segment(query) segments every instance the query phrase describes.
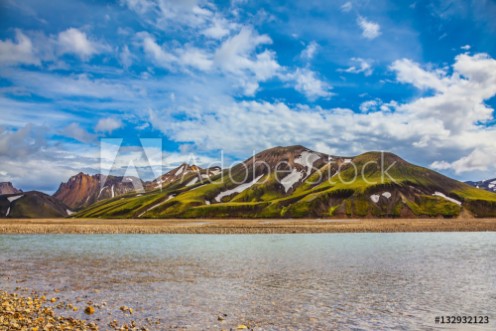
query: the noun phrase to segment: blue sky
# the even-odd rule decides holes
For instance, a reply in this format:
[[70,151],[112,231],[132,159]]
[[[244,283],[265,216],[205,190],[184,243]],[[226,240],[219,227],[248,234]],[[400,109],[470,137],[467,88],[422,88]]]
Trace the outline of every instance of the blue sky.
[[162,152],[165,169],[187,160],[205,164],[219,160],[221,151],[227,163],[249,157],[252,152],[279,145],[301,144],[315,150],[338,155],[354,155],[371,150],[391,151],[413,162],[462,180],[496,177],[496,138],[494,108],[496,104],[496,2],[483,0],[395,1],[294,1],[290,4],[284,2],[235,0],[218,2],[189,0],[55,1],[45,2],[4,0],[0,5],[0,181],[12,181],[17,187],[53,192],[60,182],[80,171],[95,173],[108,161],[101,152],[101,141],[110,138],[123,138],[123,164],[140,159],[139,138],[163,138],[163,145],[154,147]]

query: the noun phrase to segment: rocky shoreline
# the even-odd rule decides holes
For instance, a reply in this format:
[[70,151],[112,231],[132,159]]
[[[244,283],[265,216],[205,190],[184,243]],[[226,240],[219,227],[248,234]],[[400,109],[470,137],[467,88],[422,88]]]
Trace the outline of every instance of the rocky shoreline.
[[[97,311],[108,308],[106,302],[98,304],[90,301],[84,302],[78,300],[74,303],[62,301],[57,295],[49,296],[47,292],[41,293],[36,291],[18,287],[16,291],[8,292],[0,289],[0,330],[19,331],[98,331],[103,330],[126,331],[141,331],[160,330],[164,327],[159,320],[145,319],[145,326],[141,325],[132,318],[134,311],[131,307],[123,306],[113,309],[116,313],[128,318],[113,319],[109,322],[105,322],[100,318],[95,316]],[[243,324],[237,324],[237,326],[221,329],[222,331],[229,330],[254,330],[254,328]],[[228,315],[220,313],[216,319],[218,323],[224,323]],[[76,318],[70,315],[79,312],[84,312],[85,318]],[[59,290],[54,290],[56,295]]]
[[[149,331],[150,327],[140,326],[132,320],[128,323],[120,323],[116,320],[114,320],[103,328],[99,327],[99,321],[98,317],[91,321],[91,317],[100,306],[91,302],[81,303],[69,303],[61,301],[55,296],[48,299],[46,293],[41,295],[35,291],[31,291],[18,288],[20,293],[9,293],[0,289],[0,329],[27,331],[46,331],[69,330],[89,331],[108,330],[116,330]],[[64,316],[71,312],[76,312],[81,309],[88,316],[88,320],[75,318],[70,316]],[[124,313],[132,314],[132,308],[123,306],[119,309]]]

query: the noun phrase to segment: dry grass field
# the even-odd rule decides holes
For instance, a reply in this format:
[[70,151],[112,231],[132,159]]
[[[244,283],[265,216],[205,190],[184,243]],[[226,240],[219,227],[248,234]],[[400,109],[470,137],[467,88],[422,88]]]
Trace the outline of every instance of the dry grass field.
[[459,219],[355,219],[351,220],[319,219],[163,219],[159,220],[107,219],[0,219],[0,234],[117,234],[121,233],[136,234],[157,234],[161,233],[194,234],[236,234],[291,233],[328,233],[373,232],[439,232],[462,231],[496,231],[496,219]]

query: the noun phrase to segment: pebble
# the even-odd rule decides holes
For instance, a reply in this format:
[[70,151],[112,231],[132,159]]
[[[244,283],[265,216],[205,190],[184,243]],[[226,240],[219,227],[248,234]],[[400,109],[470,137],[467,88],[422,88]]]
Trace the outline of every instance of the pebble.
[[86,314],[90,315],[94,313],[95,312],[95,308],[92,306],[87,306],[84,311]]

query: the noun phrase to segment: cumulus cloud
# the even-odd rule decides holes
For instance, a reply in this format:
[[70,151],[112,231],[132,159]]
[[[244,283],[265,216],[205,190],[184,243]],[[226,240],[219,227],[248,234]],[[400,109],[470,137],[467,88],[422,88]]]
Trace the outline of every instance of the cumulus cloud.
[[452,169],[459,173],[467,171],[494,168],[495,161],[492,156],[496,148],[496,132],[493,127],[487,127],[482,124],[492,120],[494,110],[484,103],[496,94],[496,61],[487,54],[476,54],[472,56],[465,54],[461,54],[456,57],[451,76],[442,70],[427,71],[417,64],[410,61],[401,60],[394,63],[391,68],[397,72],[399,81],[409,83],[421,89],[430,88],[435,91],[434,95],[420,98],[408,104],[400,106],[400,110],[406,113],[415,115],[416,120],[426,123],[437,121],[440,125],[440,131],[426,133],[423,138],[413,143],[417,146],[424,147],[450,148],[457,149],[461,152],[468,151],[467,155],[454,161],[438,160],[431,165],[439,169]]
[[21,30],[16,30],[16,40],[14,41],[8,39],[4,41],[0,40],[0,64],[4,65],[21,64],[30,64],[39,65],[40,61],[34,52],[33,45],[31,39],[24,34],[23,34]]
[[45,132],[46,128],[40,126],[36,126],[32,124],[28,124],[16,130],[10,130],[0,125],[0,156],[3,157],[12,157],[10,158],[25,157],[36,152],[46,146]]
[[341,71],[343,71],[349,73],[353,73],[357,74],[360,73],[364,73],[365,76],[369,76],[372,74],[373,70],[371,65],[367,60],[360,58],[351,58],[351,61],[355,64]]
[[359,109],[361,113],[367,113],[379,111],[386,112],[391,112],[395,110],[400,105],[395,101],[393,100],[389,102],[384,102],[379,98],[371,100],[365,101],[360,104]]
[[95,135],[91,134],[84,129],[80,127],[81,126],[77,123],[71,123],[71,124],[64,128],[62,132],[64,136],[72,138],[80,142],[87,143],[93,142],[96,138]]
[[457,160],[452,162],[440,161],[436,161],[431,164],[432,168],[440,170],[445,170],[450,169],[454,170],[457,174],[472,171],[485,171],[491,168],[495,169],[494,168],[494,162],[495,146],[484,146],[480,147],[477,147],[471,152],[467,155]]
[[75,54],[83,59],[87,59],[91,57],[96,54],[100,53],[106,49],[106,46],[98,42],[90,40],[85,33],[75,28],[70,28],[64,31],[63,31],[58,34],[58,42],[59,52],[63,54]]
[[237,24],[229,21],[221,17],[214,17],[208,27],[205,28],[201,33],[206,36],[210,38],[217,39],[221,39],[226,36],[234,29],[237,27]]
[[106,132],[110,133],[122,127],[123,125],[122,121],[118,119],[112,118],[103,118],[98,121],[98,122],[95,128],[95,131],[100,132]]
[[[399,103],[393,100],[373,99],[360,104],[360,114],[350,109],[325,109],[300,105],[291,106],[281,102],[245,101],[225,100],[221,102],[209,101],[202,112],[190,113],[188,109],[195,109],[198,105],[184,105],[184,110],[161,111],[156,109],[150,111],[150,123],[173,139],[183,143],[188,142],[207,150],[223,149],[228,153],[246,156],[246,150],[265,148],[276,145],[302,144],[315,149],[327,148],[337,153],[359,153],[369,150],[385,149],[395,152],[410,159],[433,163],[433,167],[461,172],[477,169],[495,169],[496,129],[480,124],[492,119],[493,110],[483,102],[496,95],[496,61],[485,54],[468,55],[462,54],[455,58],[451,75],[447,71],[442,75],[435,69],[424,69],[413,61],[399,60],[391,66],[399,83],[408,83],[422,90],[427,86],[432,90],[429,94],[406,103]],[[312,92],[313,88],[308,79],[302,81],[300,89],[314,96],[328,95],[329,91],[318,87]],[[301,68],[297,73],[304,77],[316,77]],[[176,122],[174,117],[182,115],[189,117],[186,121]],[[325,146],[316,144],[324,140]],[[439,155],[450,156],[443,160]],[[266,137],[263,141],[255,137]]]
[[446,75],[446,71],[442,69],[428,70],[423,69],[420,65],[408,59],[401,59],[393,62],[390,69],[396,72],[398,81],[411,84],[420,89],[425,89],[444,90],[449,84],[449,79]]
[[361,16],[359,16],[357,20],[357,22],[359,26],[362,30],[362,35],[363,37],[371,40],[377,38],[381,33],[379,24],[375,22],[367,20],[367,19]]
[[207,71],[211,70],[213,66],[213,62],[211,58],[211,55],[201,49],[194,47],[187,47],[179,51],[179,60],[182,65],[188,66],[203,71]]
[[278,67],[277,63],[273,59],[273,54],[267,51],[255,55],[253,54],[257,46],[272,43],[271,38],[267,35],[259,35],[252,29],[248,27],[244,27],[234,36],[224,41],[215,53],[215,60],[218,66],[229,72],[237,74],[241,73],[246,70],[251,71],[262,78],[270,77]]
[[287,75],[294,80],[295,84],[295,89],[306,96],[310,100],[315,100],[318,98],[326,98],[332,96],[332,93],[330,92],[331,86],[327,83],[317,78],[316,73],[308,69],[304,68],[298,68],[294,74]]
[[307,47],[301,52],[300,57],[306,60],[312,60],[316,53],[318,48],[318,45],[314,40],[307,45]]

